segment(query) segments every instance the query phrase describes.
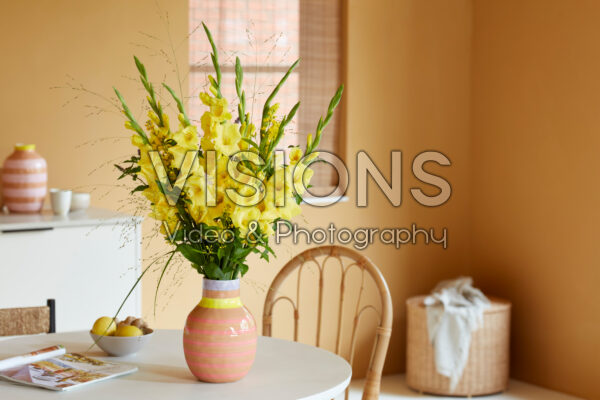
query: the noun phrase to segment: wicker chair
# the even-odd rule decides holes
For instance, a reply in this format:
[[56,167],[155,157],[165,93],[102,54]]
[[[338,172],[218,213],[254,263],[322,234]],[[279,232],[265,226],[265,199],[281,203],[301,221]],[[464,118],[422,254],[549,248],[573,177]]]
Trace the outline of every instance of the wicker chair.
[[[366,379],[362,397],[363,400],[377,400],[379,396],[382,371],[389,343],[393,318],[391,296],[386,282],[378,268],[366,257],[349,248],[337,246],[323,246],[304,251],[290,260],[276,276],[267,294],[263,316],[263,335],[272,336],[272,321],[274,306],[280,301],[287,301],[293,306],[294,314],[294,340],[298,341],[298,329],[300,314],[298,308],[300,301],[300,278],[302,270],[306,265],[313,263],[318,267],[319,279],[316,336],[316,346],[320,347],[323,307],[324,269],[326,265],[335,264],[329,260],[337,260],[341,271],[340,288],[340,296],[337,321],[336,338],[336,354],[341,355],[342,339],[342,325],[344,302],[347,301],[344,290],[346,282],[347,273],[354,268],[358,268],[361,272],[360,290],[358,290],[352,330],[350,337],[350,353],[348,361],[353,367],[357,328],[364,311],[373,310],[377,312],[379,318],[379,322],[375,330],[374,343],[366,375]],[[381,305],[379,312],[374,305],[365,305],[360,307],[367,276],[371,278],[377,287]],[[280,293],[281,284],[297,270],[296,301]],[[348,400],[348,388],[344,397]],[[349,260],[344,264],[344,259]]]
[[0,336],[8,336],[47,333],[55,333],[56,329],[55,318],[55,299],[49,299],[46,306],[34,307],[0,309]]

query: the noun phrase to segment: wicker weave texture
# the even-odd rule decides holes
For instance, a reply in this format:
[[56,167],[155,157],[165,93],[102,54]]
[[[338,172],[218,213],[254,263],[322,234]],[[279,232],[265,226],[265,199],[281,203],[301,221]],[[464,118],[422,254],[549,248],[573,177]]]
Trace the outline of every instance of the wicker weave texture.
[[423,302],[425,295],[407,299],[407,363],[406,377],[408,386],[417,391],[438,395],[471,396],[492,394],[504,391],[507,387],[509,376],[510,307],[510,302],[496,298],[490,298],[492,306],[484,312],[484,326],[473,333],[469,354],[469,358],[461,379],[455,391],[451,394],[449,379],[437,373],[435,369],[433,347],[429,341],[427,323],[427,312]]
[[50,331],[50,309],[47,305],[40,307],[35,307],[0,309],[0,336],[7,336],[46,333]]

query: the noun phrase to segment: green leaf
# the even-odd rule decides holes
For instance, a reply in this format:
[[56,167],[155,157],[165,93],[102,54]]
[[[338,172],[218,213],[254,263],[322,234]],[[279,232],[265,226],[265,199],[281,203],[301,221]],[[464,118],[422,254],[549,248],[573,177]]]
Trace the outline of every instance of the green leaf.
[[204,266],[205,276],[210,279],[218,280],[222,280],[226,279],[226,278],[223,272],[216,263],[212,262]]
[[242,140],[248,143],[255,148],[259,148],[258,144],[255,143],[255,142],[248,138],[242,138]]
[[142,191],[150,187],[147,185],[139,185],[131,191],[131,194]]
[[249,254],[252,249],[249,247],[244,248],[240,247],[235,247],[232,254],[232,258],[237,259],[245,259],[245,257]]
[[177,250],[187,259],[192,262],[197,264],[202,265],[205,259],[204,255],[207,252],[203,252],[195,248],[191,245],[187,244],[180,244],[177,246]]
[[269,256],[267,251],[266,250],[262,252],[260,258],[266,260],[268,263],[269,259]]
[[239,268],[240,273],[242,277],[247,273],[249,269],[248,265],[244,264],[241,264]]

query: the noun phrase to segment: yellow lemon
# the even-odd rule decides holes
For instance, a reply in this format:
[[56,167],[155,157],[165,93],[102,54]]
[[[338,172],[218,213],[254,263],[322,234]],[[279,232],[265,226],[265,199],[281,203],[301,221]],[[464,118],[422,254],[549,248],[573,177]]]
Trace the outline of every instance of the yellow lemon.
[[111,336],[115,333],[116,329],[116,325],[114,319],[109,317],[104,316],[95,321],[92,329],[92,333],[99,335],[104,335]]
[[138,327],[130,325],[121,325],[116,331],[115,336],[125,336],[130,337],[135,336],[139,336],[143,335],[143,333]]

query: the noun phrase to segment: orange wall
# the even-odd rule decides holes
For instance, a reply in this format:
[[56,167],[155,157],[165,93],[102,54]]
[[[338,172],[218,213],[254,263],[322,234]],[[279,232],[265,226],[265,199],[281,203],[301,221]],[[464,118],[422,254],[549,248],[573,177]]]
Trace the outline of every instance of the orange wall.
[[488,291],[509,297],[513,302],[512,375],[521,379],[589,398],[600,398],[597,357],[600,352],[600,318],[598,230],[600,223],[597,157],[600,146],[600,48],[597,41],[600,36],[600,3],[593,1],[516,0],[512,1],[476,1],[474,9],[472,128],[472,215],[473,265],[477,282]]
[[[386,367],[388,371],[404,370],[405,322],[404,300],[413,295],[428,292],[437,281],[468,272],[468,203],[469,99],[471,24],[470,1],[391,1],[376,2],[350,1],[348,17],[348,87],[347,106],[348,152],[354,186],[356,182],[354,158],[357,151],[366,150],[387,176],[390,172],[390,150],[403,150],[403,179],[402,206],[393,209],[371,182],[369,207],[365,209],[350,208],[349,214],[340,214],[339,220],[344,221],[344,215],[352,216],[351,226],[404,227],[414,222],[421,226],[434,228],[438,231],[447,226],[450,246],[446,251],[434,246],[419,245],[395,250],[387,246],[369,248],[366,253],[382,270],[392,290],[395,321],[391,350]],[[410,171],[411,162],[418,153],[431,149],[443,151],[453,163],[451,167],[431,167],[452,183],[453,193],[448,203],[436,208],[427,208],[416,203],[408,191],[416,183]]]

